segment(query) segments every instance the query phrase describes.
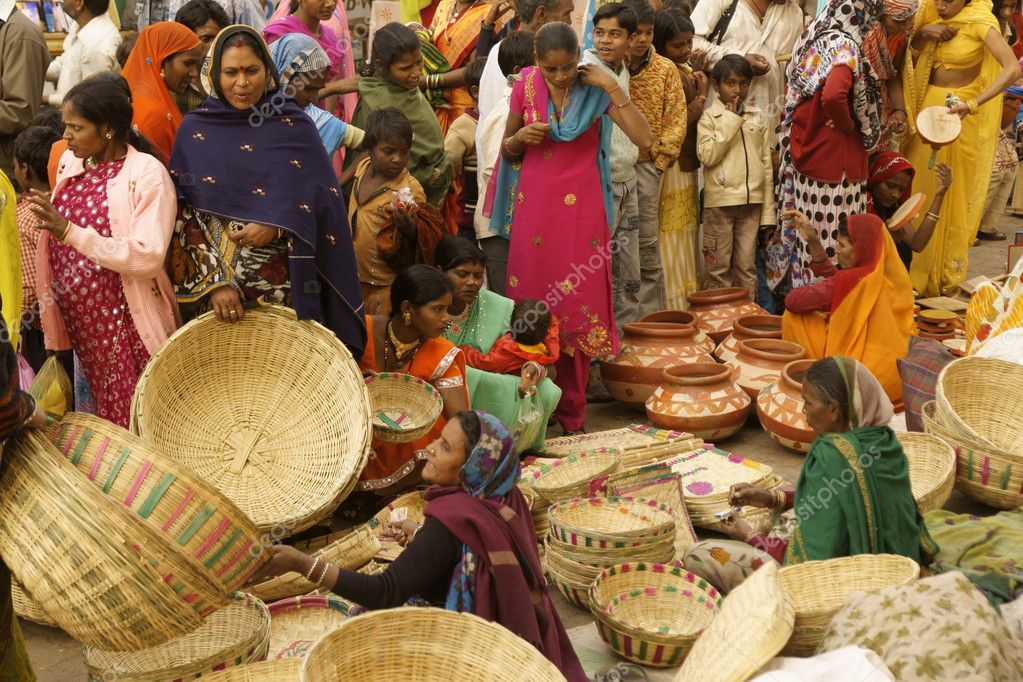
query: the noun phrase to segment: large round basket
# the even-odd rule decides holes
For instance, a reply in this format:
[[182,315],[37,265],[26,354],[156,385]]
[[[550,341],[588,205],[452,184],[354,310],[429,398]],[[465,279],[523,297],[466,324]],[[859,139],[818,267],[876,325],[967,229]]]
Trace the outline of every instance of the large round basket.
[[534,647],[498,624],[486,621],[474,615],[433,608],[404,607],[371,612],[348,620],[316,643],[303,663],[302,678],[304,682],[375,682],[382,680],[452,681],[467,682],[526,680],[533,682],[564,681],[564,675]]
[[809,656],[814,654],[833,616],[841,608],[849,594],[856,591],[871,592],[887,587],[907,584],[919,577],[920,566],[910,558],[891,554],[861,555],[791,565],[780,568],[778,576],[795,609],[795,620],[792,635],[781,653],[788,656]]
[[[3,450],[3,475],[0,479],[0,554],[16,580],[56,624],[80,642],[106,649],[128,651],[154,646],[199,627],[203,617],[174,591],[177,584],[206,587],[204,576],[191,574],[187,564],[179,563],[183,576],[169,576],[139,554],[161,546],[163,542],[129,510],[120,507],[76,471],[44,436],[29,432],[8,440]],[[208,585],[210,591],[191,594],[197,600],[217,600],[217,590]]]
[[647,500],[639,498],[592,497],[588,498],[578,498],[553,504],[548,511],[552,535],[556,540],[573,545],[606,549],[615,549],[641,546],[675,533],[675,519],[667,506],[654,500]]
[[176,549],[195,571],[205,573],[211,582],[221,585],[226,593],[237,590],[269,557],[261,532],[251,520],[217,489],[199,478],[177,461],[154,450],[153,446],[115,424],[88,414],[73,412],[66,414],[50,433],[51,440],[70,462],[112,500],[130,510],[154,531],[164,537],[169,547]]
[[669,667],[680,665],[699,635],[709,624],[718,611],[722,598],[714,587],[698,576],[685,570],[680,563],[670,565],[633,562],[606,569],[593,581],[589,593],[591,607],[601,638],[623,658],[646,666]]
[[203,682],[301,682],[301,659],[282,659],[280,660],[271,660],[232,667],[225,670],[202,676]]
[[173,457],[225,494],[261,529],[287,535],[301,531],[333,511],[354,487],[369,454],[370,435],[368,399],[360,370],[343,344],[316,322],[295,320],[294,312],[277,306],[249,311],[239,323],[223,324],[208,312],[182,327],[154,354],[139,379],[132,404],[133,428],[159,451]]
[[941,509],[948,500],[954,487],[956,462],[955,452],[951,446],[936,436],[925,433],[896,433],[908,461],[911,486],[913,494],[921,513]]
[[955,487],[968,497],[998,509],[1011,510],[1023,506],[1023,458],[965,439],[946,425],[938,415],[935,401],[930,401],[921,408],[925,432],[941,439],[953,448],[956,456]]
[[305,595],[281,600],[268,605],[271,617],[270,645],[268,655],[268,659],[304,658],[317,639],[336,628],[349,617],[349,603],[338,597],[331,595]]
[[[381,547],[373,528],[367,524],[362,524],[354,529],[331,534],[295,543],[295,547],[334,566],[351,570],[356,570],[372,560]],[[267,602],[275,601],[315,591],[317,586],[298,573],[288,572],[247,588],[254,595]]]
[[583,496],[588,496],[589,492],[588,484],[591,479],[617,471],[621,464],[621,451],[617,448],[601,447],[557,459],[533,472],[530,482],[533,489],[540,497],[552,502]]
[[11,586],[11,594],[13,606],[15,614],[21,618],[43,625],[50,627],[58,627],[57,622],[46,613],[24,590],[16,581],[12,581]]
[[90,682],[161,682],[167,680],[188,679],[228,667],[265,660],[270,636],[270,615],[264,603],[248,594],[235,593],[233,602],[214,613],[197,630],[155,647],[132,653],[116,653],[85,647],[85,658]]
[[998,359],[979,357],[964,357],[948,363],[939,375],[935,395],[939,416],[955,433],[1006,454],[1015,454],[1023,462],[1023,413],[1023,365]]
[[778,579],[778,564],[769,561],[751,574],[722,601],[720,610],[696,641],[675,677],[675,682],[742,682],[750,677],[781,650],[791,635],[794,621],[793,607]]
[[436,422],[443,409],[443,400],[439,393],[430,383],[412,375],[392,372],[382,372],[365,380],[369,395],[374,438],[389,443],[409,443],[425,435]]

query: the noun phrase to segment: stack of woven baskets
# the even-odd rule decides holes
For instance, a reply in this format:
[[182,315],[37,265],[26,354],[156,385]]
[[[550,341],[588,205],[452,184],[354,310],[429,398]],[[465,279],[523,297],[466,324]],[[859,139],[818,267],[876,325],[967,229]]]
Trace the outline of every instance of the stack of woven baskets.
[[955,487],[969,497],[999,509],[1013,509],[1023,506],[1023,388],[1023,365],[990,358],[965,357],[948,364],[938,377],[935,401],[924,406],[923,414],[925,431],[943,440],[955,449],[957,459]]

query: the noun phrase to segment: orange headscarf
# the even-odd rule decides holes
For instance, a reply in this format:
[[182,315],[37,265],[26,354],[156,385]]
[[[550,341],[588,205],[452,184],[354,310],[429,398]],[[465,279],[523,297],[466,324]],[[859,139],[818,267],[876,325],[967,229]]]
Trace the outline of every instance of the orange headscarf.
[[198,47],[200,42],[195,33],[183,25],[175,22],[160,22],[146,27],[141,31],[122,72],[132,92],[134,112],[133,122],[140,132],[163,156],[165,164],[170,157],[176,133],[183,117],[161,75],[161,69],[164,61],[175,55]]

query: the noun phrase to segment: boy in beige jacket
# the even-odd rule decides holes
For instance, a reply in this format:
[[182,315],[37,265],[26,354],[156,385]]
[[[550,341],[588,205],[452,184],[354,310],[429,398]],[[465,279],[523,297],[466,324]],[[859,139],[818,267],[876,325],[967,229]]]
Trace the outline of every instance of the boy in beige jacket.
[[753,75],[749,62],[741,55],[731,54],[721,58],[712,71],[711,80],[719,98],[702,114],[697,129],[697,154],[704,167],[703,251],[706,263],[705,288],[740,286],[747,289],[755,300],[757,283],[754,259],[758,231],[761,226],[773,226],[776,222],[773,189],[772,150],[776,136],[758,108],[745,102]]

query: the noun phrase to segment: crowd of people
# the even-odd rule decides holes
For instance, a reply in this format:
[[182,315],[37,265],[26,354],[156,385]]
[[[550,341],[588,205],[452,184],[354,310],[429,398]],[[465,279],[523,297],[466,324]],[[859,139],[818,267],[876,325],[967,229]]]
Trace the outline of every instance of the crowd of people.
[[[250,0],[137,1],[67,0],[63,7],[72,21],[61,56],[51,61],[42,33],[11,0],[0,0],[0,280],[6,341],[35,370],[55,352],[75,379],[75,406],[127,427],[134,386],[151,355],[182,323],[209,311],[223,324],[236,324],[258,305],[281,304],[335,332],[367,373],[401,371],[431,382],[444,399],[443,415],[425,437],[404,445],[377,443],[352,501],[356,515],[422,480],[464,488],[474,497],[507,496],[507,471],[493,472],[494,459],[541,447],[551,417],[569,434],[583,431],[595,360],[618,354],[623,325],[659,309],[684,309],[688,295],[705,288],[740,287],[770,312],[784,313],[783,334],[816,358],[842,355],[896,403],[902,390],[894,361],[906,354],[913,323],[913,295],[940,295],[963,283],[974,239],[1005,239],[993,226],[1013,181],[1020,72],[1020,14],[1010,5],[982,0],[831,0],[816,13],[791,0],[628,0],[599,4],[583,28],[593,45],[583,50],[569,0],[438,0],[432,4],[402,3],[403,20],[377,27],[367,60],[358,71],[344,6],[332,0],[282,0],[275,8]],[[916,114],[934,105],[962,118],[962,133],[931,162],[932,148],[915,130]],[[447,562],[483,549],[460,547],[458,530],[428,525],[423,531],[446,549],[442,568],[408,585],[439,597]],[[575,659],[559,649],[563,628],[548,616],[549,600],[539,603],[530,636],[555,661]],[[916,191],[926,194],[926,210],[904,225],[886,223]],[[325,571],[319,580],[358,596],[373,581]],[[408,596],[399,571],[371,604],[398,604]],[[825,391],[842,431],[881,422],[856,419]],[[522,553],[519,529],[475,528]],[[908,553],[920,528],[911,519],[897,529]],[[459,467],[413,454],[458,451]],[[524,594],[543,587],[521,580],[508,589]],[[452,524],[467,523],[458,504],[450,504]],[[815,559],[833,550],[788,548]],[[281,558],[305,571],[305,558]],[[22,422],[43,419],[29,409]]]

